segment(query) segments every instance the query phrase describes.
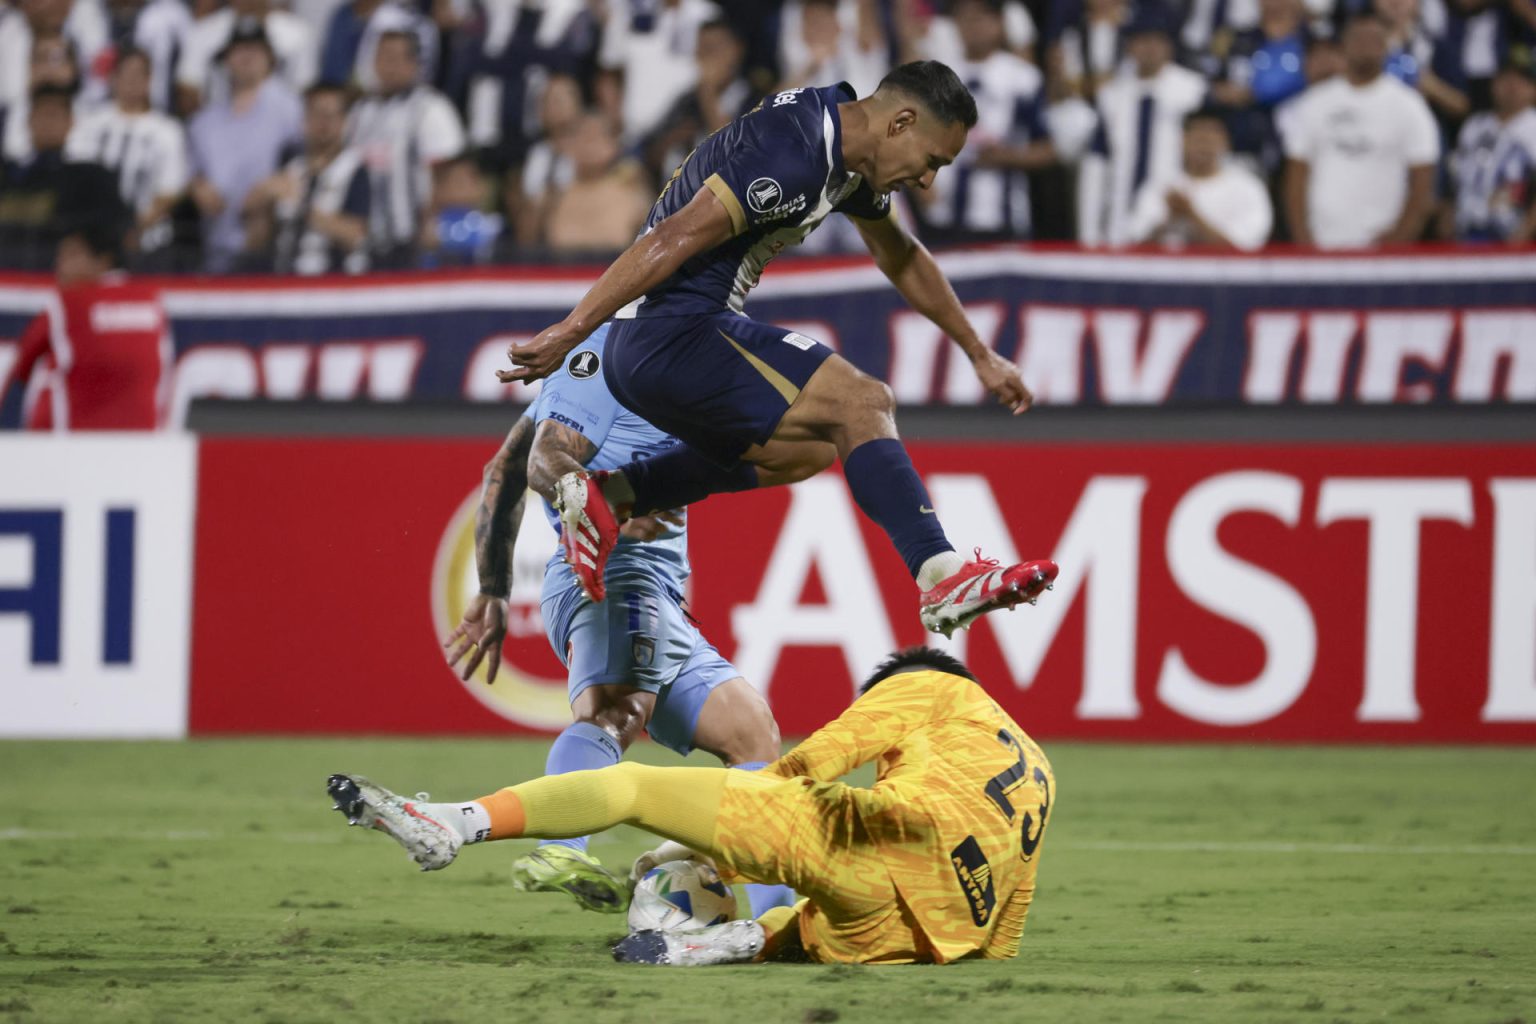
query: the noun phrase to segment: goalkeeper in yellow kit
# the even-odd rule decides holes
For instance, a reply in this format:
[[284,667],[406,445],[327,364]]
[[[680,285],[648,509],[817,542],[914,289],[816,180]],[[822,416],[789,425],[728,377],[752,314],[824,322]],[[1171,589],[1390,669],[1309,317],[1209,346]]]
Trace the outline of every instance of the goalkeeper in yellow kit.
[[[790,885],[805,898],[796,906],[694,932],[631,934],[614,949],[619,960],[689,965],[802,955],[819,962],[943,963],[970,956],[1005,959],[1017,954],[1055,791],[1052,769],[1040,749],[985,691],[962,664],[942,652],[917,647],[894,655],[878,668],[845,713],[760,772],[632,764],[539,778],[462,804],[409,801],[358,776],[333,775],[327,789],[351,823],[372,826],[399,840],[425,871],[445,867],[466,843],[517,837],[555,838],[588,834],[622,823],[639,826],[711,859],[726,878]],[[834,780],[872,759],[878,766],[873,788],[852,787]],[[641,861],[675,858],[659,850]]]

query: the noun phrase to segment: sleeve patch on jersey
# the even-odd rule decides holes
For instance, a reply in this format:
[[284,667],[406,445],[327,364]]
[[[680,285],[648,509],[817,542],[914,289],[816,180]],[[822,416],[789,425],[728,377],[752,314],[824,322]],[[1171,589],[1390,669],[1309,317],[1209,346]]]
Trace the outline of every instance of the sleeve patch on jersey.
[[748,205],[756,212],[760,214],[768,213],[778,207],[784,196],[783,189],[776,180],[768,177],[760,177],[751,182],[747,189]]
[[740,235],[747,227],[747,217],[738,198],[727,183],[716,173],[707,178],[704,184],[717,198],[726,209],[731,221],[734,234]]
[[570,361],[567,368],[569,374],[573,379],[582,380],[592,378],[598,371],[601,362],[595,351],[587,350],[578,353]]
[[996,896],[989,863],[974,836],[970,835],[951,852],[951,862],[970,908],[974,922],[978,927],[985,926],[989,920],[996,905]]

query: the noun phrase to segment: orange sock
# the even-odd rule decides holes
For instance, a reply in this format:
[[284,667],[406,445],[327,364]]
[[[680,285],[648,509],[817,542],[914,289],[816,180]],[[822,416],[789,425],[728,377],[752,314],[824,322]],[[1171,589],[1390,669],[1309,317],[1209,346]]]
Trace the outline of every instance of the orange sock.
[[486,811],[490,817],[490,840],[497,840],[522,836],[526,823],[526,816],[521,799],[510,787],[476,800]]

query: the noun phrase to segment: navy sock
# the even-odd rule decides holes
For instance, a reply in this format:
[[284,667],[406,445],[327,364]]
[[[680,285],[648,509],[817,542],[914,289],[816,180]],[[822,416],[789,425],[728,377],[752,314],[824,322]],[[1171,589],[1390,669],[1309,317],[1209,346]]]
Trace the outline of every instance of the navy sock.
[[[781,906],[793,906],[798,899],[792,887],[780,884],[749,883],[744,886],[747,896],[752,917],[756,919],[769,910]],[[741,770],[756,771],[764,767],[768,762],[756,761],[737,764],[731,767]]]
[[620,468],[636,495],[631,514],[639,515],[683,507],[701,500],[712,494],[748,490],[758,486],[756,467],[743,461],[730,469],[723,469],[694,449],[680,444],[656,456],[630,463]]
[[[576,722],[564,730],[551,745],[546,762],[546,775],[555,775],[582,770],[597,769],[618,764],[622,757],[622,750],[612,736],[598,726],[585,722]],[[583,837],[545,841],[539,845],[560,845],[586,852],[588,837]]]
[[932,556],[954,550],[934,512],[928,492],[900,441],[893,438],[869,441],[855,448],[844,460],[844,472],[852,495],[864,513],[887,533],[916,580],[923,563]]

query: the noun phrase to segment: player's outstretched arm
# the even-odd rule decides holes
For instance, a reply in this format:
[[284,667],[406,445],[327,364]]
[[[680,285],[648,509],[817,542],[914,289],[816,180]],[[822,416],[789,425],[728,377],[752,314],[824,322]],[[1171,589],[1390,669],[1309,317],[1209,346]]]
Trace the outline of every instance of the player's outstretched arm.
[[528,382],[546,377],[560,367],[567,353],[622,308],[663,283],[689,259],[729,240],[736,232],[729,212],[711,190],[702,187],[689,203],[636,240],[609,267],[564,321],[547,328],[529,342],[512,345],[507,353],[515,368],[496,372],[503,383]]
[[986,389],[1017,415],[1028,410],[1034,400],[1016,366],[983,344],[970,324],[952,288],[926,247],[904,229],[893,215],[873,220],[851,217],[877,265],[913,308],[939,326],[964,351]]
[[528,461],[535,433],[532,420],[524,416],[516,422],[498,452],[485,467],[481,500],[476,512],[475,549],[480,588],[467,606],[462,620],[444,643],[449,664],[457,669],[460,661],[470,654],[461,671],[466,681],[487,657],[487,684],[494,682],[500,663],[500,646],[506,630],[506,601],[510,591],[514,549],[523,516],[528,484]]
[[935,691],[932,673],[908,673],[887,678],[858,698],[836,719],[814,733],[762,771],[785,777],[805,776],[820,781],[833,781],[891,749],[910,733],[926,723],[946,707],[943,690]]

